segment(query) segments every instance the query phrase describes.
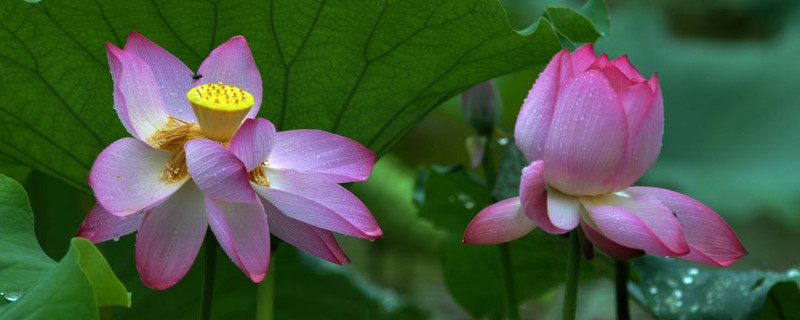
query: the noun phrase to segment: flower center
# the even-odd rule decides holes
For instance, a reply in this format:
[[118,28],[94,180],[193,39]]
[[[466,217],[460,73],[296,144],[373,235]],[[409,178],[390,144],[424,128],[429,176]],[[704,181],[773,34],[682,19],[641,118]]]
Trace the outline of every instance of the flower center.
[[270,182],[266,175],[265,167],[266,168],[268,167],[268,163],[265,161],[248,173],[250,181],[263,186],[268,187],[270,186]]
[[175,117],[170,116],[170,118],[166,128],[160,131],[147,140],[156,148],[171,153],[167,164],[162,172],[161,177],[164,181],[173,182],[182,179],[188,175],[184,148],[184,144],[191,139],[204,138],[204,136],[197,125]]
[[232,137],[239,127],[242,121],[254,104],[254,98],[250,93],[240,88],[219,82],[215,84],[206,84],[190,89],[187,93],[187,97],[192,106],[199,125],[202,132],[208,138],[222,142],[226,142]]

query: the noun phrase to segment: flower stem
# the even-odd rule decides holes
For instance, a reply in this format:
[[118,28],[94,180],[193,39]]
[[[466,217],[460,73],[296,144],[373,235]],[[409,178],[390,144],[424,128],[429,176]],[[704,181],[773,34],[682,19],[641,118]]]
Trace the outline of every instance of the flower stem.
[[569,320],[574,320],[576,316],[577,300],[577,290],[579,271],[579,267],[581,251],[580,246],[578,233],[577,229],[570,232],[569,239],[569,253],[567,263],[567,277],[565,287],[564,301],[563,308],[562,319]]
[[615,280],[616,294],[616,304],[617,320],[630,320],[630,312],[627,285],[630,265],[627,260],[615,260],[616,274]]
[[211,232],[207,232],[204,241],[205,248],[204,255],[205,268],[204,273],[203,289],[201,297],[201,301],[200,320],[210,320],[212,311],[214,285],[216,270],[216,260],[217,242],[213,235]]
[[256,320],[273,320],[274,300],[275,265],[274,256],[271,259],[266,278],[262,282],[258,284],[257,288]]
[[505,285],[508,311],[508,320],[519,320],[520,316],[518,310],[516,293],[515,292],[513,270],[513,265],[511,259],[509,244],[507,243],[500,244],[501,257],[501,261],[503,268],[503,273]]
[[487,135],[489,136],[485,136],[486,140],[485,142],[484,155],[482,161],[482,167],[484,172],[484,176],[486,180],[486,184],[491,194],[494,187],[496,180],[496,175],[492,153],[491,147],[492,145],[492,135]]

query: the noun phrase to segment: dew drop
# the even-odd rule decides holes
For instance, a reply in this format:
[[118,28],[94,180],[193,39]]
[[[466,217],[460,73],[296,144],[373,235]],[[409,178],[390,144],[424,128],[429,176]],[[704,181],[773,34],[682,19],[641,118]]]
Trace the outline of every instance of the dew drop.
[[699,273],[699,269],[695,268],[691,268],[689,269],[688,270],[688,274],[694,276],[694,275],[698,275]]
[[0,295],[4,297],[7,301],[11,302],[15,302],[19,300],[21,297],[23,293],[22,291],[12,291],[10,292],[0,292]]
[[799,271],[796,269],[791,269],[787,271],[787,276],[790,277],[796,277],[800,276],[800,271]]
[[497,142],[499,145],[504,146],[508,144],[509,140],[508,138],[504,137],[499,139],[498,138]]
[[649,293],[654,295],[658,293],[658,288],[654,286],[651,286],[649,289]]
[[694,279],[694,278],[688,275],[682,277],[682,283],[686,285],[693,283]]
[[112,236],[112,240],[116,242],[118,242],[120,238],[120,235],[119,234],[115,234]]

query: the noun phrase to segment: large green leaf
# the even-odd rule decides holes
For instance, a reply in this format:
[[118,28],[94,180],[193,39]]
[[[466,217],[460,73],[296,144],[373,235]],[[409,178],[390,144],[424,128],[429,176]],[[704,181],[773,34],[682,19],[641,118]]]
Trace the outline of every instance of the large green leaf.
[[633,266],[641,275],[641,282],[633,282],[629,285],[632,295],[660,319],[750,319],[758,315],[765,319],[794,319],[800,316],[798,311],[800,271],[791,269],[784,273],[756,270],[739,272],[722,269],[699,268],[683,261],[647,256],[634,261]]
[[0,174],[0,268],[0,294],[5,299],[0,299],[0,319],[48,319],[61,318],[67,315],[76,319],[99,319],[98,307],[107,306],[129,306],[129,298],[125,288],[116,277],[103,257],[93,244],[84,239],[74,238],[65,257],[57,263],[48,257],[40,248],[33,231],[33,214],[28,203],[27,197],[21,186],[6,176]]
[[[435,106],[475,83],[524,68],[543,65],[561,46],[550,21],[541,18],[523,35],[511,29],[501,6],[496,0],[332,1],[255,1],[184,2],[160,0],[111,1],[75,0],[51,0],[32,3],[16,0],[0,0],[0,97],[0,121],[5,129],[0,132],[0,152],[17,162],[50,174],[88,192],[86,176],[96,155],[112,141],[126,135],[112,107],[112,88],[104,51],[104,42],[123,45],[128,31],[135,30],[154,40],[195,69],[214,46],[239,33],[247,37],[264,80],[265,96],[260,115],[273,121],[280,129],[321,128],[353,138],[381,155]],[[578,31],[595,32],[588,20],[571,10],[562,24],[577,41],[592,38]]]

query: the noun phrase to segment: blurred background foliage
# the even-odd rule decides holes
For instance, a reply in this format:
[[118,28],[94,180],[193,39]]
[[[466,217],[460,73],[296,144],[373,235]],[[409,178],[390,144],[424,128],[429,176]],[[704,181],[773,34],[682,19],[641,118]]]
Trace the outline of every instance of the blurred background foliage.
[[[596,49],[615,57],[625,53],[645,76],[657,72],[664,92],[666,125],[661,157],[639,184],[670,188],[692,196],[718,211],[732,225],[750,253],[728,270],[737,273],[755,269],[772,270],[797,281],[800,253],[793,245],[800,242],[800,103],[800,61],[800,6],[797,1],[765,0],[655,1],[609,0],[612,20],[609,35],[597,42]],[[349,186],[372,211],[383,228],[385,237],[374,242],[339,238],[354,264],[342,267],[333,266],[297,253],[289,246],[280,246],[275,254],[276,290],[276,319],[319,318],[412,318],[461,319],[479,315],[486,318],[500,318],[503,314],[462,306],[456,301],[470,298],[448,293],[447,267],[479,265],[483,257],[468,252],[445,262],[439,252],[452,247],[444,239],[461,236],[426,212],[425,204],[413,202],[418,173],[433,164],[448,166],[463,164],[458,178],[473,182],[450,183],[452,189],[438,189],[444,199],[480,187],[481,171],[470,169],[464,141],[472,132],[461,116],[457,96],[434,110],[379,161],[369,181]],[[0,171],[21,182],[29,194],[36,217],[36,235],[49,257],[62,257],[81,220],[94,201],[84,193],[49,176],[0,157]],[[203,264],[196,264],[184,280],[167,292],[143,289],[132,261],[135,236],[126,236],[115,242],[99,245],[115,272],[133,295],[133,309],[106,308],[101,311],[106,318],[196,318],[189,310],[198,304]],[[560,288],[542,284],[564,273],[557,265],[567,258],[563,239],[536,231],[518,244],[532,247],[512,252],[519,262],[529,260],[531,266],[551,265],[545,274],[529,273],[518,278],[518,289],[527,284],[537,292],[522,292],[521,313],[526,319],[559,318]],[[214,316],[220,318],[253,317],[256,288],[230,263],[221,260],[218,271]],[[613,291],[610,280],[593,276],[605,274],[602,258],[588,263],[579,298],[579,318],[613,319]],[[520,104],[541,69],[532,69],[496,78],[505,108],[496,138],[510,137]],[[502,0],[514,28],[524,29],[551,4],[579,7],[579,2]],[[463,286],[461,294],[500,298],[504,294],[494,286]],[[462,222],[475,214],[489,200],[479,200],[470,209],[461,205]],[[326,305],[354,305],[355,314],[327,312]],[[635,307],[634,318],[643,317],[654,311]],[[529,259],[540,251],[551,252],[547,260]],[[649,286],[640,286],[640,300],[648,300]],[[715,268],[692,266],[700,274],[712,273]],[[495,143],[495,159],[499,159],[504,147]],[[646,270],[647,261],[639,263],[640,270]],[[677,289],[668,285],[660,291]],[[479,247],[464,250],[486,251]]]

